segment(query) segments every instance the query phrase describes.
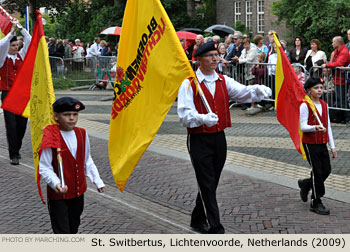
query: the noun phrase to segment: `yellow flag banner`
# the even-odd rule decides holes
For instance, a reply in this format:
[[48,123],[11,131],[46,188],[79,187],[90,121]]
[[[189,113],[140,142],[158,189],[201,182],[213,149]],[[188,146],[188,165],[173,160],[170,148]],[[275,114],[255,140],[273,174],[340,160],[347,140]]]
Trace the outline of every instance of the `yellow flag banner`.
[[128,179],[138,162],[156,134],[175,99],[177,95],[178,89],[184,79],[195,76],[174,29],[172,24],[159,0],[128,0],[126,4],[118,53],[116,78],[114,87],[115,95],[112,107],[109,137],[109,158],[113,175],[118,188],[123,191]]
[[[38,170],[39,162],[39,151],[43,134],[43,129],[50,124],[56,124],[53,117],[53,110],[52,105],[55,101],[55,97],[49,60],[48,49],[44,34],[41,15],[39,11],[36,11],[37,18],[36,21],[33,34],[32,43],[37,43],[37,47],[35,46],[31,49],[36,50],[36,58],[34,63],[33,76],[31,82],[30,103],[30,119],[31,137],[35,170],[35,178],[39,186],[40,182]],[[36,33],[36,29],[38,29],[38,33]],[[39,194],[41,192],[39,187]]]

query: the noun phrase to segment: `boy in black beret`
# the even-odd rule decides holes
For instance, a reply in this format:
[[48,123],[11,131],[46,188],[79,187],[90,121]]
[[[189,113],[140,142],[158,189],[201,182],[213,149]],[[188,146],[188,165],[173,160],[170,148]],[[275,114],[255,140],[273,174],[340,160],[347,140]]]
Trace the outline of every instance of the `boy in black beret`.
[[300,105],[300,127],[303,132],[302,143],[309,163],[312,169],[311,171],[310,178],[297,180],[300,188],[300,194],[302,201],[306,202],[308,199],[308,194],[310,190],[312,190],[310,210],[318,214],[327,215],[331,212],[323,205],[321,198],[325,193],[325,188],[324,183],[331,171],[330,159],[327,147],[327,143],[329,143],[333,157],[333,159],[337,158],[337,153],[335,147],[330,123],[327,103],[322,100],[321,97],[323,93],[323,80],[319,78],[309,78],[304,85],[305,90],[310,94],[310,97],[314,104],[316,109],[317,117],[313,112],[309,104],[305,102]]
[[[49,125],[44,129],[42,142],[39,153],[40,157],[39,166],[39,172],[41,176],[47,184],[48,207],[52,226],[54,233],[77,233],[80,222],[80,217],[83,211],[84,205],[84,194],[87,188],[85,176],[88,176],[92,182],[96,185],[98,192],[103,192],[105,186],[91,157],[89,139],[85,129],[76,127],[75,126],[78,120],[78,112],[85,108],[84,104],[76,99],[69,97],[62,97],[53,104],[54,114],[54,118],[57,124],[53,125]],[[62,159],[63,169],[63,176],[65,183],[64,187],[61,183],[62,179],[59,175],[59,160]]]

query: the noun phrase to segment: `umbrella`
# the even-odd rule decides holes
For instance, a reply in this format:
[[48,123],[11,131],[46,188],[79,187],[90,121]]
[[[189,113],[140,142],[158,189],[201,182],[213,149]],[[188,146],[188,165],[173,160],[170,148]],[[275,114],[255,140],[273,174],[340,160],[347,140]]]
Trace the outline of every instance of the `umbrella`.
[[185,31],[178,31],[176,32],[180,40],[181,39],[186,39],[195,40],[197,36],[197,34],[191,32]]
[[198,34],[203,34],[204,32],[204,31],[198,28],[185,28],[180,31],[186,31]]
[[109,27],[103,30],[100,34],[113,35],[120,35],[121,33],[121,27],[115,26],[113,27]]
[[209,32],[214,33],[218,35],[223,37],[229,34],[232,34],[236,31],[233,28],[225,25],[215,24],[217,25],[213,25],[204,30],[205,32]]

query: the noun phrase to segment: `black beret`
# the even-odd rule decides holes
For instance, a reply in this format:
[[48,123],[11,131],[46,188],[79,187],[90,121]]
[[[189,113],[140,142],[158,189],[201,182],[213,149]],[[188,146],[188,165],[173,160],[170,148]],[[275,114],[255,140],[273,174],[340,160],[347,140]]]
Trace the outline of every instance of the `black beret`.
[[13,36],[10,40],[10,43],[15,42],[13,41],[17,41],[17,36]]
[[79,112],[80,110],[84,110],[85,108],[84,104],[78,100],[74,98],[70,97],[62,97],[55,101],[56,102],[52,105],[53,107],[54,112],[61,113],[59,112],[74,111]]
[[305,90],[314,86],[318,84],[323,84],[324,82],[322,78],[317,78],[311,77],[305,82],[304,87]]
[[217,44],[213,41],[209,42],[203,44],[199,46],[194,55],[194,57],[200,56],[201,55],[206,52],[214,50],[217,50]]

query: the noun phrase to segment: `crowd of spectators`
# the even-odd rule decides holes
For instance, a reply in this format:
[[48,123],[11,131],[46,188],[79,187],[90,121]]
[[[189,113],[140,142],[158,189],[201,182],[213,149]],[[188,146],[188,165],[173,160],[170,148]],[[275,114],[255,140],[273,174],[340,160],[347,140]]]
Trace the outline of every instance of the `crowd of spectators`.
[[[224,39],[216,35],[212,37],[204,37],[198,34],[196,40],[186,40],[182,42],[188,59],[197,67],[194,55],[198,47],[204,43],[213,41],[218,45],[217,71],[231,76],[239,82],[247,85],[256,84],[267,85],[273,89],[272,99],[275,99],[275,79],[277,58],[276,47],[273,38],[275,31],[271,30],[268,33],[268,41],[265,42],[263,36],[258,34],[251,39],[248,34],[242,34],[239,30],[232,34],[228,34]],[[325,92],[334,92],[328,102],[329,106],[344,109],[350,109],[349,87],[350,85],[350,72],[346,69],[335,69],[338,67],[350,67],[350,28],[346,33],[349,41],[345,46],[344,39],[340,36],[334,37],[332,43],[334,50],[328,60],[325,52],[320,49],[322,49],[321,42],[316,38],[311,40],[308,47],[302,36],[295,36],[289,47],[286,40],[278,38],[287,57],[292,65],[301,85],[303,85],[309,77],[328,78],[328,83],[331,87],[331,91],[326,90]],[[350,124],[350,112],[343,111],[340,121]],[[253,103],[250,108],[254,107]],[[271,104],[266,107],[270,108]]]

